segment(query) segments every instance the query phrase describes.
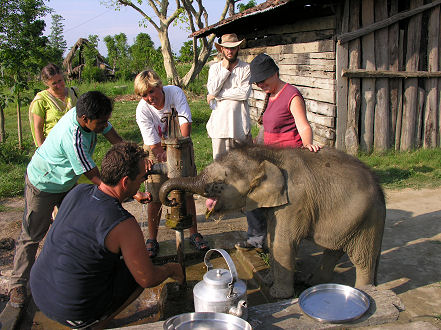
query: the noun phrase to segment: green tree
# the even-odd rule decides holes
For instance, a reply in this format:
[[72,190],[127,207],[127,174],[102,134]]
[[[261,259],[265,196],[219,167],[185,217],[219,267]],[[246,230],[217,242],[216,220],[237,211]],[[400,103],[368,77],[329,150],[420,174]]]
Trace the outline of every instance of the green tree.
[[64,38],[64,25],[63,23],[64,19],[61,15],[55,14],[52,17],[51,28],[51,32],[49,36],[49,43],[48,43],[50,55],[50,60],[55,63],[61,66],[63,59],[63,54],[67,48],[67,44]]
[[107,63],[112,66],[114,72],[116,69],[116,64],[118,55],[118,51],[116,46],[114,37],[108,35],[103,38],[106,45],[107,51]]
[[98,60],[99,56],[98,47],[99,38],[98,35],[89,35],[87,39],[89,43],[86,43],[83,51],[84,61],[84,68],[81,73],[81,79],[88,81],[95,81],[99,82],[104,81],[105,77],[103,70],[100,69],[98,65]]
[[139,33],[136,37],[133,45],[129,48],[129,52],[132,62],[132,71],[136,74],[147,68],[151,68],[157,72],[161,76],[165,76],[165,70],[163,62],[163,58],[160,49],[155,49],[154,44],[150,36],[146,33]]
[[193,45],[193,41],[192,40],[184,42],[183,46],[180,48],[178,60],[181,62],[183,62],[187,63],[192,61],[194,54]]
[[239,12],[242,12],[250,8],[252,8],[256,6],[257,4],[258,3],[254,0],[250,0],[248,3],[244,4],[238,4],[238,6],[237,6],[239,10]]
[[[215,37],[214,35],[199,38],[201,45],[200,50],[196,46],[197,42],[195,36],[193,39],[193,47],[196,51],[194,53],[191,66],[188,72],[181,78],[178,73],[169,38],[168,31],[170,25],[180,17],[185,17],[184,21],[188,22],[191,33],[208,26],[208,14],[203,4],[203,0],[176,0],[176,4],[175,8],[169,9],[169,0],[163,0],[148,1],[138,0],[134,1],[128,0],[108,0],[103,2],[110,7],[114,6],[116,11],[122,6],[128,6],[140,13],[143,19],[140,23],[144,26],[150,25],[154,27],[158,34],[160,40],[164,66],[169,82],[175,85],[182,86],[187,86],[190,82],[194,80],[203,67],[210,56]],[[223,20],[226,16],[229,5],[229,0],[225,0],[225,6],[220,16],[219,20]],[[144,10],[140,7],[144,4],[153,10],[154,16],[147,14],[147,9]]]
[[115,75],[118,79],[126,80],[130,79],[131,73],[131,60],[129,56],[129,47],[127,43],[127,37],[123,32],[114,36],[113,37],[109,35],[104,38],[108,52],[108,62],[113,68]]
[[123,33],[115,35],[115,45],[117,49],[118,53],[118,65],[119,69],[115,73],[116,78],[124,80],[129,80],[131,77],[131,70],[130,65],[129,50],[128,52],[129,47],[127,43],[127,36]]
[[46,24],[42,19],[49,10],[44,4],[43,0],[0,0],[1,17],[2,21],[0,33],[0,61],[5,79],[3,81],[10,90],[11,95],[13,96],[17,106],[18,132],[19,147],[21,148],[22,142],[22,136],[21,117],[20,110],[23,99],[23,91],[28,88],[28,83],[33,74],[37,73],[42,65],[47,59],[47,52],[46,48],[48,39],[42,35]]

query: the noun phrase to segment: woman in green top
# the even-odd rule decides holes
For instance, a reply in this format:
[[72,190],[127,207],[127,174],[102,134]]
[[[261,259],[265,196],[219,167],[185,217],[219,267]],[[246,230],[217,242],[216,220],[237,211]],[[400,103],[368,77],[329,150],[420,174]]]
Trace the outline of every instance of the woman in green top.
[[34,141],[37,147],[41,146],[50,131],[66,112],[75,106],[79,96],[78,91],[73,88],[68,88],[66,87],[62,71],[56,64],[49,64],[41,70],[41,78],[46,86],[49,87],[45,90],[37,93],[30,106],[29,111],[29,117],[31,129]]

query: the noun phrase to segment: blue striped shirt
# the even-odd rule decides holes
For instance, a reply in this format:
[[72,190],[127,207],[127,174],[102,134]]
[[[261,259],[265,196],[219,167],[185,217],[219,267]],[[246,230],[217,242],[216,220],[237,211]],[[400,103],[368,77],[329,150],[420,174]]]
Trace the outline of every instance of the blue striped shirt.
[[[27,174],[30,182],[38,189],[45,192],[54,193],[66,192],[72,188],[82,174],[96,167],[92,157],[97,141],[97,134],[91,131],[87,132],[81,127],[77,120],[76,108],[71,108],[59,121],[50,132],[42,145],[36,151],[27,168]],[[102,134],[106,134],[112,127],[109,122]]]

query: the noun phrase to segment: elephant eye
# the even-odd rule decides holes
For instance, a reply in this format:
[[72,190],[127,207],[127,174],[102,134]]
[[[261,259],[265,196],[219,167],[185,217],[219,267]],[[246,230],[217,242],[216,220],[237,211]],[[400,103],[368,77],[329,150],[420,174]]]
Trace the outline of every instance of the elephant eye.
[[216,181],[206,187],[206,193],[211,196],[216,195],[220,195],[224,189],[225,183],[224,181]]

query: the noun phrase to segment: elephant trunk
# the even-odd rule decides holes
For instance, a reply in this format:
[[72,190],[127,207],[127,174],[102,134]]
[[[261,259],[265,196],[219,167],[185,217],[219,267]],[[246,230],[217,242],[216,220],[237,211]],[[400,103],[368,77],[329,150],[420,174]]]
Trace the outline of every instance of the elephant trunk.
[[160,189],[159,193],[159,197],[162,204],[166,206],[173,206],[173,202],[168,198],[169,193],[173,190],[181,190],[197,194],[204,196],[205,194],[205,182],[200,175],[195,177],[184,177],[174,178],[170,179],[163,183]]

